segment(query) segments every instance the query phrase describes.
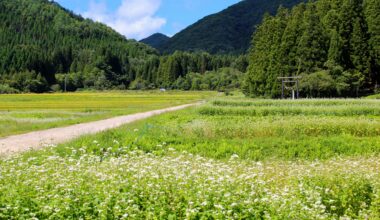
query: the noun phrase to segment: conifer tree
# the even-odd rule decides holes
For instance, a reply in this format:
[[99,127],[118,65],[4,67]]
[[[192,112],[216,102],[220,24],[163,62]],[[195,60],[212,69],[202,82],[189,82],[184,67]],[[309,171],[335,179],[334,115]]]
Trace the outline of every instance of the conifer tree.
[[337,66],[341,64],[342,63],[341,56],[342,58],[341,52],[342,54],[342,42],[340,36],[336,30],[332,30],[331,38],[330,40],[330,44],[328,52],[328,66]]
[[365,76],[367,77],[365,81],[369,84],[371,84],[371,80],[369,74],[371,70],[370,65],[370,60],[368,46],[368,40],[366,35],[367,33],[363,23],[360,17],[357,17],[354,22],[353,27],[353,31],[350,40],[350,53],[351,61],[353,65],[353,67]]
[[378,87],[380,83],[380,1],[376,0],[365,0],[364,3],[364,11],[366,19],[366,21],[368,25],[368,31],[370,39],[369,42],[371,56],[373,60],[372,77],[374,82]]
[[308,4],[307,8],[304,14],[303,32],[298,45],[297,51],[297,55],[299,60],[298,67],[299,73],[304,72],[311,72],[318,68],[322,67],[326,59],[326,45],[327,43],[325,33],[322,26],[318,16],[316,12],[316,8],[314,4]]

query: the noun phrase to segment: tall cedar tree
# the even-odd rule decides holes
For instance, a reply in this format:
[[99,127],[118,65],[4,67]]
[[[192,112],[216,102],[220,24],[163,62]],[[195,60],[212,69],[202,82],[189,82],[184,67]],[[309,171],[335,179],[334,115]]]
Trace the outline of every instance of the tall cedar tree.
[[[250,96],[261,96],[278,97],[280,92],[280,86],[276,76],[305,75],[303,83],[310,85],[322,85],[318,82],[311,82],[319,77],[314,76],[323,75],[327,78],[332,78],[335,83],[330,83],[329,88],[316,86],[312,94],[307,90],[302,91],[303,96],[313,96],[317,95],[326,97],[337,96],[353,96],[373,92],[379,85],[380,7],[380,1],[374,0],[317,0],[296,6],[291,10],[289,15],[284,17],[284,13],[280,11],[275,17],[267,16],[254,34],[249,57],[249,63],[244,92]],[[305,77],[313,73],[313,77]],[[285,21],[284,26],[279,24]]]

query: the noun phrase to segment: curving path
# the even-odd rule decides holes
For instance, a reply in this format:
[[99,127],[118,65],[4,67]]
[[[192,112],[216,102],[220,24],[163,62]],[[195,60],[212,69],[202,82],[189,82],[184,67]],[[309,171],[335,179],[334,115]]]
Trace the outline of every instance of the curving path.
[[152,116],[183,109],[200,104],[201,103],[195,103],[193,104],[189,104],[158,110],[116,117],[98,121],[79,124],[66,127],[56,128],[40,131],[32,132],[24,134],[11,136],[0,139],[0,156],[6,156],[30,150],[42,149],[45,146],[59,144],[79,137],[83,135],[96,133],[114,128],[120,127],[122,125],[148,118]]

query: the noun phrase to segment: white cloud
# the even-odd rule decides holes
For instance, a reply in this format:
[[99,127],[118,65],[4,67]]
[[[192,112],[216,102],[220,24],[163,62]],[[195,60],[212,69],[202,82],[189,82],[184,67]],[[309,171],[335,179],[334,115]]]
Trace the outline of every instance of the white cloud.
[[122,0],[122,2],[118,9],[114,12],[109,12],[107,8],[107,4],[103,1],[97,1],[91,0],[88,11],[84,12],[83,16],[106,24],[127,37],[130,38],[142,39],[158,31],[162,26],[166,24],[166,19],[158,17],[155,15],[159,8],[161,4],[161,0]]

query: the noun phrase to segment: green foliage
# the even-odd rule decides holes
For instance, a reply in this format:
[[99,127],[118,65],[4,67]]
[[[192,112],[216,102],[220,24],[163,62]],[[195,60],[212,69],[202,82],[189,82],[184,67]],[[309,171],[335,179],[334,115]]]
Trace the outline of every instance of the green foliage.
[[4,83],[15,90],[23,92],[27,92],[40,93],[49,91],[49,85],[46,79],[39,73],[37,74],[36,72],[32,71],[22,71],[24,72],[20,72],[3,76],[3,80],[0,80]]
[[[241,56],[221,55],[211,55],[207,53],[196,53],[180,52],[178,51],[171,55],[161,57],[158,69],[158,77],[152,81],[162,87],[189,90],[217,90],[223,87],[229,87],[238,88],[237,85],[239,80],[238,78],[245,72],[247,67],[246,56],[242,55]],[[213,79],[217,81],[212,82]],[[204,86],[200,87],[202,83]]]
[[[250,63],[246,80],[245,93],[250,96],[279,97],[281,90],[277,77],[300,75],[304,77],[301,87],[303,88],[301,95],[305,97],[330,97],[335,96],[354,97],[373,92],[379,85],[378,75],[379,68],[376,63],[377,57],[377,51],[372,40],[378,36],[376,27],[378,14],[374,9],[379,6],[377,2],[369,0],[343,0],[339,1],[317,0],[295,6],[290,12],[280,8],[276,16],[267,16],[257,30],[253,38],[252,46],[249,57]],[[320,88],[322,81],[318,76],[322,77],[326,82],[325,88]]]
[[311,96],[308,98],[323,97],[327,97],[330,95],[334,94],[335,84],[334,80],[331,76],[328,71],[323,70],[321,71],[303,75],[303,77],[300,81],[300,89],[304,94],[308,94]]
[[188,74],[183,78],[182,77],[178,78],[174,84],[173,88],[177,89],[186,90],[197,90],[222,91],[239,89],[241,86],[244,77],[243,73],[235,69],[231,68],[223,68],[216,71],[209,71],[203,74],[196,73],[192,73]]
[[9,85],[5,84],[6,85],[0,84],[0,94],[14,94],[19,92],[19,91],[15,89],[10,87]]
[[376,79],[377,83],[380,79],[380,2],[376,0],[367,0],[365,1],[364,2],[364,12],[366,21],[367,21],[369,37],[370,38],[369,43],[371,50],[370,49],[371,56],[374,60],[373,61],[375,66],[374,70],[373,75],[372,77]]
[[[283,16],[272,20],[269,16],[266,16],[262,25],[258,27],[257,33],[254,37],[250,55],[249,57],[250,65],[248,68],[247,83],[248,87],[246,91],[250,94],[259,94],[263,96],[268,96],[268,93],[279,93],[279,89],[276,77],[280,67],[279,63],[280,57],[280,52],[279,54],[280,47],[278,47],[281,41],[281,37],[285,28],[286,21]],[[286,15],[286,9],[281,8],[281,15]],[[273,37],[268,35],[267,33],[274,33]],[[266,69],[266,73],[262,72]]]

